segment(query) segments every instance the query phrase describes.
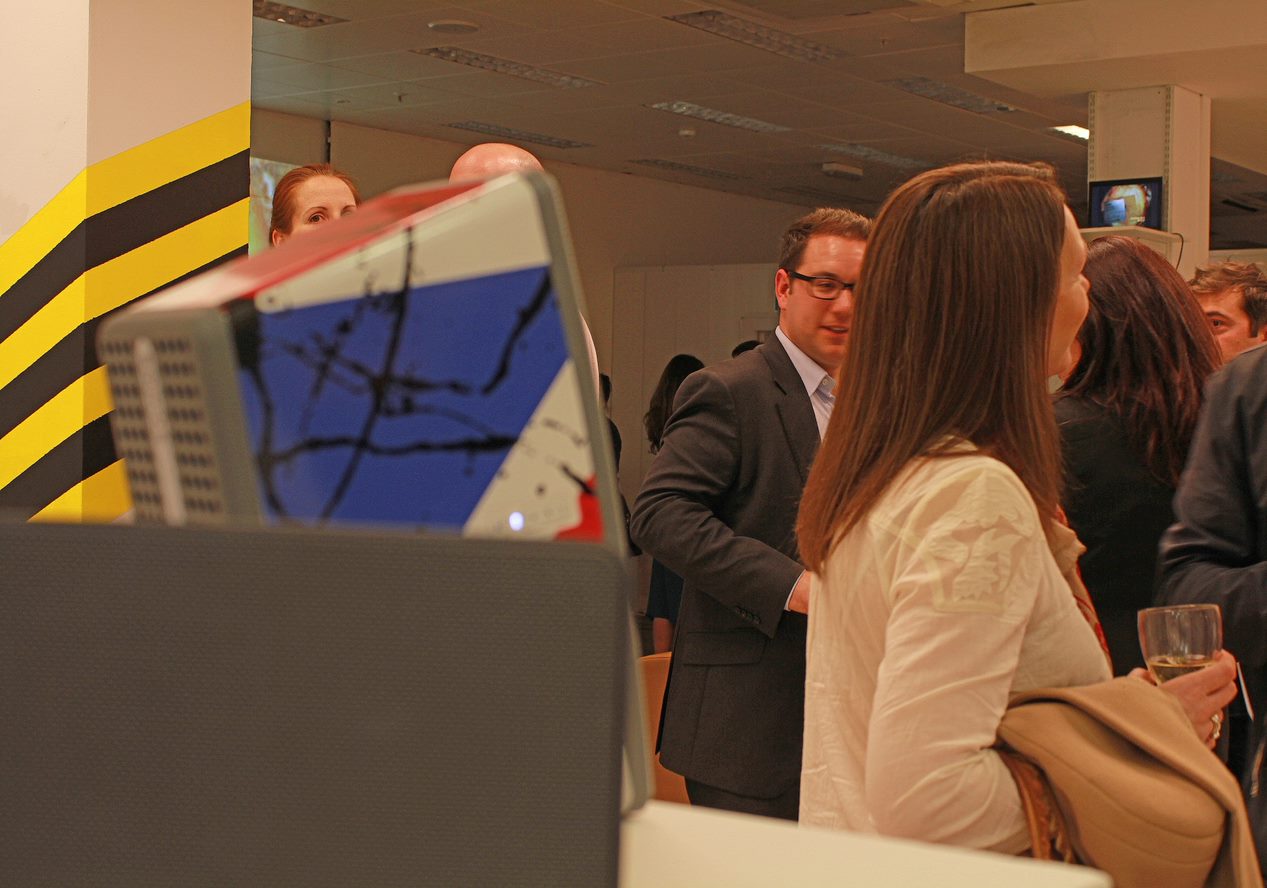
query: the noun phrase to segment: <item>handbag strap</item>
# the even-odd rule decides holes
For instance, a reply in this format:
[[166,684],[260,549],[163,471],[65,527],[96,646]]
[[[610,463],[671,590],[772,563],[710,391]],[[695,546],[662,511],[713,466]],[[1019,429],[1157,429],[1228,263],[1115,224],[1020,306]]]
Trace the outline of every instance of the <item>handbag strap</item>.
[[1036,859],[1078,863],[1072,847],[1066,821],[1055,801],[1049,782],[1043,773],[1032,763],[1012,750],[1000,745],[994,749],[1008,769],[1018,789],[1025,817],[1030,840],[1030,856]]
[[1113,666],[1107,640],[1092,599],[1082,579],[1078,559],[1087,550],[1070,526],[1063,508],[1058,508],[1054,521],[1047,524],[1047,540],[1055,562],[1070,588],[1080,613],[1090,626],[1095,635],[1112,673]]

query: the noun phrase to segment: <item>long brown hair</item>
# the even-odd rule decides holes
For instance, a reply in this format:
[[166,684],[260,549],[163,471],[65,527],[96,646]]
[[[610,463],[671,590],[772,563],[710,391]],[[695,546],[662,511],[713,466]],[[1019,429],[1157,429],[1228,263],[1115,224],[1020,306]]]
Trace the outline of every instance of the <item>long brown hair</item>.
[[947,454],[954,439],[965,439],[1010,466],[1029,490],[1041,515],[1054,516],[1058,510],[1061,468],[1057,432],[1046,387],[1048,340],[1060,279],[1060,258],[1066,231],[1064,197],[1050,166],[993,162],[955,165],[922,173],[894,191],[881,209],[869,242],[857,288],[849,344],[839,374],[835,408],[803,497],[798,523],[800,554],[810,568],[820,571],[834,543],[864,518],[905,465],[917,457]]
[[1109,235],[1091,243],[1084,273],[1091,283],[1087,318],[1077,335],[1082,354],[1058,397],[1087,398],[1114,413],[1123,425],[1132,448],[1156,478],[1169,486],[1177,485],[1203,401],[1203,382],[1221,363],[1220,352],[1196,298],[1177,271],[1158,253],[1130,238]]

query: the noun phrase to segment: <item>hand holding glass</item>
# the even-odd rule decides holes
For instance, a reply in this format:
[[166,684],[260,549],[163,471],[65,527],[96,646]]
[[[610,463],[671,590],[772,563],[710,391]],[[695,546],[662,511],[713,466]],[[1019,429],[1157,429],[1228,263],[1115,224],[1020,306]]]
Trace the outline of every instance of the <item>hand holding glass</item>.
[[1221,612],[1218,605],[1200,604],[1146,608],[1138,612],[1138,625],[1141,650],[1149,670],[1159,684],[1176,677],[1203,669],[1211,665],[1222,644]]

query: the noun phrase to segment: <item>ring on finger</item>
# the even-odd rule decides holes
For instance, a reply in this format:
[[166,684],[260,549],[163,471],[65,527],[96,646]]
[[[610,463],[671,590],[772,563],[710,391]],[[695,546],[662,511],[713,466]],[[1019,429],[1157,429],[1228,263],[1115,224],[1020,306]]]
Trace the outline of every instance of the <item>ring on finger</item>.
[[1217,741],[1221,735],[1221,731],[1223,722],[1223,717],[1221,712],[1211,716],[1212,730],[1210,739],[1213,741]]

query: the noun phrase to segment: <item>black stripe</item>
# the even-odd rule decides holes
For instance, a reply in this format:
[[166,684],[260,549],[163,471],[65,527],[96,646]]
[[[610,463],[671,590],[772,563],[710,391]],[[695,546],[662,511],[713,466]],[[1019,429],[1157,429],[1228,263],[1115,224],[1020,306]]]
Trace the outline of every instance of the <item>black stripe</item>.
[[85,271],[128,252],[249,196],[249,151],[245,150],[95,215],[80,224],[0,297],[0,339],[7,338],[48,302]]
[[80,482],[117,461],[110,431],[108,417],[104,416],[89,424],[56,447],[6,486],[0,489],[0,512],[7,512],[18,518],[29,518]]
[[[112,312],[88,322],[71,332],[0,391],[0,438],[5,435],[61,391],[99,364],[95,347],[97,326]],[[242,246],[155,289],[152,293],[202,273],[222,263],[246,254],[246,247]]]
[[90,217],[87,221],[88,228],[86,268],[93,268],[178,229],[249,196],[249,150],[238,153]]

